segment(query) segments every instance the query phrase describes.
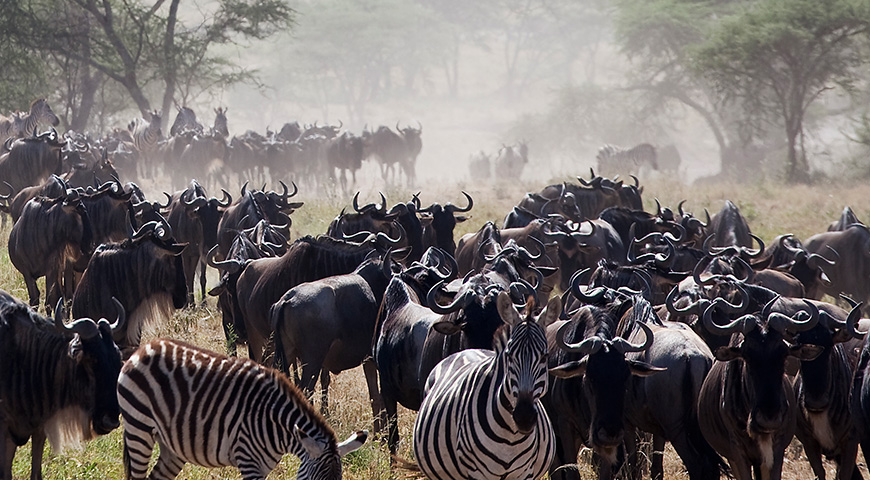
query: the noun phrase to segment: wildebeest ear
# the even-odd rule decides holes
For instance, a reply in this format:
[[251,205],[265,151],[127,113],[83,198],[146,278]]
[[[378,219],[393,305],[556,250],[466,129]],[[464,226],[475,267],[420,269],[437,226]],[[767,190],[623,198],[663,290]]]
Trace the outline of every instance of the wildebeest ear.
[[469,217],[461,215],[455,215],[454,217],[456,222],[459,223],[466,221]]
[[430,226],[433,220],[433,217],[429,216],[419,218],[422,227]]
[[794,345],[790,347],[789,354],[803,361],[810,361],[814,360],[824,351],[824,347],[816,345],[806,344],[801,345]]
[[226,292],[226,285],[224,284],[220,284],[208,291],[208,295],[213,296],[219,296],[222,294]]
[[184,249],[188,246],[188,243],[173,243],[175,244],[165,245],[159,249],[169,255],[177,256],[181,254]]
[[717,348],[714,352],[714,356],[717,360],[725,362],[740,358],[741,354],[740,347],[726,346]]
[[588,356],[584,356],[580,361],[573,361],[548,369],[549,373],[555,377],[564,379],[576,377],[585,374],[588,360]]
[[542,273],[544,277],[547,277],[554,274],[558,272],[558,268],[554,267],[544,266],[537,266],[536,264],[535,268]]
[[499,315],[505,323],[512,326],[518,324],[521,320],[520,316],[513,304],[510,294],[504,290],[498,293],[497,303],[497,307]]
[[77,332],[70,341],[68,348],[68,353],[69,357],[73,359],[77,363],[81,362],[84,352],[83,344],[80,336]]
[[637,376],[642,377],[646,377],[666,370],[666,368],[652,366],[652,365],[639,361],[631,359],[626,359],[626,362],[630,370],[631,374]]
[[435,323],[432,327],[435,331],[444,335],[454,335],[460,332],[465,324],[456,324],[451,321],[447,320],[443,320]]

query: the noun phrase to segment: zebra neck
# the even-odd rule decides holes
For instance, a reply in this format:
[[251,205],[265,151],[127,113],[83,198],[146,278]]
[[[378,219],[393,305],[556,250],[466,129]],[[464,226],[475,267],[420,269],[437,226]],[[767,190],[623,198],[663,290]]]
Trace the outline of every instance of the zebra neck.
[[491,408],[493,417],[498,421],[494,425],[498,425],[502,427],[504,432],[508,432],[516,437],[524,437],[526,435],[519,432],[513,417],[513,406],[510,404],[506,379],[508,372],[507,358],[503,350],[496,355],[494,361],[480,374],[489,378],[490,384],[488,395],[492,403]]

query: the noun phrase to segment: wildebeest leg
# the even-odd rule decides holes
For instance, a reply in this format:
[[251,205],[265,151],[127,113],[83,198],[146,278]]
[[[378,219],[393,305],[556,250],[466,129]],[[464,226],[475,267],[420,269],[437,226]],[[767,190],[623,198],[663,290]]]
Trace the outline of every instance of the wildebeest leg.
[[0,471],[0,479],[5,480],[12,480],[12,466],[14,457],[17,447],[8,432],[5,421],[0,416],[0,445]]
[[201,301],[200,306],[204,307],[206,304],[206,298],[207,300],[206,293],[206,263],[200,259],[200,277],[201,297]]
[[808,462],[809,462],[814,473],[819,480],[825,480],[825,468],[823,464],[819,445],[813,438],[804,438],[802,442]]
[[181,459],[173,452],[161,444],[159,457],[149,477],[150,478],[159,479],[163,478],[170,479],[176,478],[183,468],[185,462]]
[[32,447],[31,448],[31,471],[30,480],[42,480],[42,473],[41,469],[44,451],[46,436],[43,431],[39,430],[32,435],[31,440]]
[[373,416],[373,432],[380,433],[384,424],[384,402],[379,390],[378,383],[377,367],[372,357],[367,357],[362,364],[368,389]]
[[840,456],[838,462],[837,476],[838,480],[862,480],[862,476],[858,468],[856,468],[856,462],[858,442],[854,439],[849,441],[844,445]]
[[558,421],[553,423],[553,426],[556,439],[555,453],[553,461],[550,467],[550,478],[554,480],[579,480],[580,478],[578,469],[576,467],[579,451],[583,445],[580,434],[570,425]]
[[321,407],[320,409],[323,416],[328,416],[328,388],[331,381],[330,374],[329,370],[326,368],[322,368],[320,373],[321,395]]
[[388,395],[383,396],[384,405],[384,409],[386,413],[388,433],[386,437],[390,454],[391,454],[391,466],[395,464],[392,458],[397,453],[399,438],[397,411],[398,404],[396,400]]
[[199,258],[182,254],[182,261],[187,289],[187,298],[188,298],[186,306],[194,306],[194,279],[199,260]]
[[665,440],[663,436],[659,435],[653,435],[653,442],[651,464],[650,468],[651,478],[654,480],[663,480],[663,459],[665,444]]
[[36,279],[32,277],[28,274],[24,274],[24,280],[28,291],[30,306],[38,309],[39,302],[40,292],[37,285]]

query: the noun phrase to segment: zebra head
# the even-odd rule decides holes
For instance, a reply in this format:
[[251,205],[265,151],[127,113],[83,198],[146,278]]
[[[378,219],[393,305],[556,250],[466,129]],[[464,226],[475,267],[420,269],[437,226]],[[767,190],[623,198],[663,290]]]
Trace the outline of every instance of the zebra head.
[[301,463],[297,475],[297,480],[340,480],[342,476],[341,457],[361,447],[367,438],[368,432],[364,430],[357,432],[343,442],[337,444],[333,435],[324,435],[312,436],[306,433],[297,425],[294,429],[294,435],[301,444],[304,450],[304,454],[300,455]]
[[56,127],[59,125],[59,119],[53,111],[45,99],[41,98],[33,101],[30,107],[30,115],[36,118],[36,123],[46,123]]
[[561,300],[558,296],[551,298],[547,306],[537,318],[533,317],[534,303],[531,298],[522,313],[517,311],[508,293],[503,291],[499,294],[497,302],[499,314],[510,329],[510,335],[502,354],[505,358],[506,368],[506,375],[503,381],[502,389],[509,402],[513,419],[519,432],[525,434],[530,433],[537,423],[537,414],[536,403],[548,389],[547,353],[548,349],[545,331],[548,325],[555,321],[561,310]]

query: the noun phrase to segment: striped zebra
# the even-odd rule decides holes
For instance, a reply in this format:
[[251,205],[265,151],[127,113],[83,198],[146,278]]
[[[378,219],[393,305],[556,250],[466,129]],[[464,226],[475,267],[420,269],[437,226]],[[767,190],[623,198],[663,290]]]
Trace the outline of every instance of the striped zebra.
[[163,138],[161,127],[162,119],[160,113],[156,110],[150,113],[150,120],[146,120],[142,118],[138,118],[129,124],[128,129],[132,137],[133,144],[139,153],[140,159],[140,173],[143,177],[152,178],[156,175],[156,153]]
[[625,175],[638,172],[644,165],[658,171],[658,164],[657,155],[655,147],[648,143],[643,143],[629,149],[624,148],[609,144],[604,145],[599,149],[596,157],[597,161],[597,170],[599,175],[608,176],[613,176],[617,174],[621,174]]
[[45,98],[34,100],[30,106],[29,112],[25,114],[20,112],[15,113],[9,118],[0,116],[0,143],[4,143],[8,138],[26,136],[35,133],[40,124],[46,123],[56,127],[59,123],[59,119],[48,104]]
[[546,326],[554,321],[561,310],[561,299],[553,297],[536,321],[531,315],[531,302],[527,306],[522,318],[513,305],[509,294],[501,292],[497,300],[499,314],[507,325],[502,329],[496,352],[476,349],[465,350],[448,357],[438,364],[427,379],[424,400],[416,419],[414,433],[414,452],[420,468],[430,479],[532,479],[541,477],[547,470],[555,454],[555,438],[551,423],[540,401],[548,387]]
[[157,339],[141,347],[123,366],[118,383],[118,398],[124,423],[124,464],[127,479],[144,479],[155,442],[160,444],[159,457],[148,479],[174,479],[187,462],[207,467],[233,466],[239,469],[244,480],[264,479],[277,465],[285,453],[292,453],[302,459],[297,479],[333,480],[342,478],[341,456],[360,447],[368,436],[366,431],[357,432],[346,441],[338,445],[333,431],[290,381],[279,372],[248,360],[227,357],[171,339]]

